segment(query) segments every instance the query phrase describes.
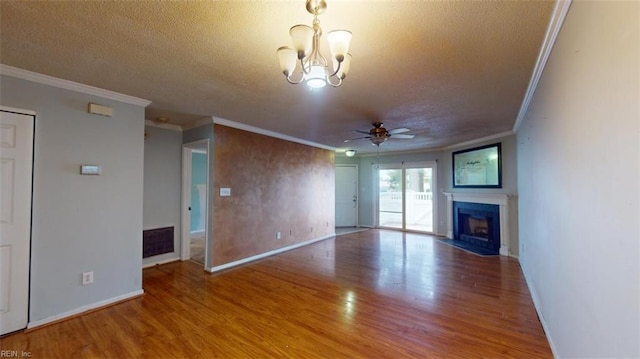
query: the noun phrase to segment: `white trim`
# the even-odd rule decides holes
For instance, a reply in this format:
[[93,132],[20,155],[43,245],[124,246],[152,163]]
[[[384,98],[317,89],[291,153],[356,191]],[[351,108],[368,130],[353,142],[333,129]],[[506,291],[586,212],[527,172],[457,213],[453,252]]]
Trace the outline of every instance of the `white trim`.
[[21,109],[5,106],[0,106],[0,110],[3,111],[9,112],[26,115],[32,116],[36,116],[36,112],[34,111]]
[[573,0],[557,0],[555,5],[549,25],[539,54],[526,92],[520,109],[513,127],[513,132],[517,132],[527,112],[531,101],[548,60],[560,30],[563,24],[571,4]]
[[99,88],[75,82],[37,73],[14,67],[2,64],[0,64],[0,75],[4,75],[59,88],[96,96],[121,102],[145,107],[149,105],[151,101]]
[[29,322],[26,329],[30,329],[38,327],[54,322],[83,313],[88,311],[97,309],[108,306],[115,303],[144,294],[144,290],[142,289],[126,294],[118,296],[91,304],[82,306],[76,309],[69,311],[56,315],[37,321]]
[[214,118],[212,117],[204,117],[190,122],[181,126],[182,130],[183,131],[185,131],[195,128],[214,123]]
[[444,147],[441,148],[441,150],[451,150],[459,147],[463,147],[477,144],[483,142],[505,137],[516,134],[511,130],[507,131],[495,134],[472,140],[467,141]]
[[173,131],[182,132],[182,127],[176,125],[165,123],[157,123],[153,121],[149,120],[145,120],[145,126],[160,128]]
[[162,260],[154,262],[151,262],[143,265],[143,269],[149,268],[158,265],[169,263],[177,261],[179,261],[182,259],[178,256],[176,256]]
[[453,202],[455,201],[499,205],[500,233],[500,246],[499,253],[503,256],[510,256],[509,245],[510,245],[509,230],[509,199],[515,196],[510,194],[492,194],[470,193],[454,193],[442,192],[447,198],[447,238],[453,239]]
[[[210,245],[210,236],[206,233],[210,233],[209,223],[210,191],[210,159],[211,154],[209,153],[210,143],[210,139],[202,139],[182,144],[182,170],[181,227],[181,248],[180,257],[182,261],[190,259],[190,240],[191,236],[190,225],[190,212],[188,209],[190,205],[191,191],[192,153],[196,152],[200,153],[203,144],[206,149],[205,153],[207,156],[207,167],[206,172],[207,176],[205,184],[207,189],[206,198],[206,203],[204,207],[205,212],[204,216],[205,220],[204,226],[205,240],[205,267],[207,270],[207,265],[210,260],[208,254],[208,248]],[[191,146],[197,146],[197,149]]]
[[246,131],[264,135],[288,141],[302,144],[314,147],[335,151],[336,149],[335,147],[324,145],[290,136],[279,133],[272,131],[263,129],[249,125],[220,118],[214,117],[213,120],[214,124],[217,124],[238,129]]
[[180,256],[183,261],[190,259],[190,213],[189,209],[191,197],[191,178],[192,166],[191,151],[187,144],[182,144],[182,189],[181,222],[181,247]]
[[554,358],[560,358],[557,348],[550,334],[549,328],[544,317],[538,294],[528,277],[527,272],[520,261],[521,269],[523,274],[533,302],[536,311],[546,337],[551,349]]
[[260,254],[232,262],[210,268],[206,269],[212,273],[223,270],[233,267],[251,262],[268,257],[286,252],[295,249],[315,243],[324,240],[335,237],[335,233],[329,235],[313,239],[308,241],[295,244],[290,246],[284,247]]

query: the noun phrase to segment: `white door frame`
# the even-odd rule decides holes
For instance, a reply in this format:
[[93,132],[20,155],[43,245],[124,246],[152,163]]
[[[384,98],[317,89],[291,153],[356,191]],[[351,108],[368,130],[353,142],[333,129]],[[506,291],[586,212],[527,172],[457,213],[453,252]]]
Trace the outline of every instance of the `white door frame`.
[[192,155],[193,152],[200,152],[201,148],[206,148],[207,159],[206,198],[206,202],[204,207],[205,213],[205,261],[204,265],[206,269],[210,259],[207,254],[210,243],[209,213],[210,186],[209,182],[210,164],[210,154],[209,139],[204,139],[193,142],[184,143],[182,147],[182,195],[181,226],[182,230],[181,237],[181,260],[190,260],[190,242],[191,234],[190,229],[191,223],[191,213],[190,209],[191,203]]
[[376,228],[388,228],[379,226],[379,212],[378,210],[380,197],[379,188],[379,169],[402,169],[403,203],[403,229],[393,228],[407,232],[416,232],[418,231],[404,229],[406,226],[405,221],[406,215],[405,170],[413,168],[421,168],[428,167],[433,169],[432,174],[432,212],[433,228],[432,232],[425,232],[432,234],[437,234],[438,212],[438,196],[437,191],[438,187],[437,178],[437,161],[425,161],[407,162],[403,161],[399,163],[377,164],[372,166],[374,175],[373,174],[374,203],[373,207],[374,211],[374,222]]
[[[13,220],[5,222],[8,227],[9,238],[0,243],[0,283],[3,287],[0,291],[3,296],[0,301],[0,335],[23,329],[28,325],[29,314],[28,312],[30,296],[30,272],[31,264],[30,257],[32,228],[31,219],[33,204],[33,182],[35,131],[35,112],[3,106],[0,106],[0,111],[28,117],[28,122],[21,123],[10,132],[13,136],[5,138],[9,153],[14,152],[17,159],[22,156],[24,167],[15,166],[15,161],[11,168],[25,172],[12,172],[21,177],[14,177],[11,193],[9,193],[12,216]],[[21,140],[28,140],[27,144]],[[20,180],[17,184],[14,179]],[[9,284],[8,288],[3,286]],[[25,131],[21,135],[20,131]],[[7,128],[9,132],[11,127]]]

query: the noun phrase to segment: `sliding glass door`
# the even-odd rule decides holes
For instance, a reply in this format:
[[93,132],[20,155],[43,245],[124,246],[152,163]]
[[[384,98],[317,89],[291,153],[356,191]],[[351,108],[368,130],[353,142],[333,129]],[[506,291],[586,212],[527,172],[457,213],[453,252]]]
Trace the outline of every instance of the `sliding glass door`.
[[436,188],[436,165],[434,161],[425,163],[406,163],[391,165],[381,165],[379,169],[378,184],[378,226],[387,228],[434,233],[435,213],[434,192]]
[[380,227],[396,228],[403,229],[404,211],[403,201],[402,197],[403,193],[402,169],[381,169],[379,171],[379,218],[378,222]]

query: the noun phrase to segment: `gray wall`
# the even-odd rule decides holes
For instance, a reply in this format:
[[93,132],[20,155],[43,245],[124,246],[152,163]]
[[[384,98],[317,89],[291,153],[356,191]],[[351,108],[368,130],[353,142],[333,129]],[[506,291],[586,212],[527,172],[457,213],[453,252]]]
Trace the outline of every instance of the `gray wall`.
[[557,358],[640,358],[640,214],[639,97],[639,2],[591,2],[573,1],[525,119],[518,132],[518,185],[520,196],[520,260],[545,329]]
[[174,226],[174,252],[146,258],[142,261],[145,265],[164,261],[180,257],[181,219],[181,168],[182,146],[182,132],[149,126],[145,126],[147,136],[144,142],[144,191],[143,214],[143,226],[145,230],[150,229]]
[[[32,239],[30,294],[30,322],[41,320],[141,290],[142,284],[142,264],[141,235],[143,223],[143,162],[144,108],[9,77],[2,75],[0,85],[1,105],[36,111]],[[86,113],[89,101],[113,108],[113,117],[109,118]],[[99,164],[102,168],[102,176],[79,176],[79,164]],[[94,284],[81,287],[81,273],[94,270]]]

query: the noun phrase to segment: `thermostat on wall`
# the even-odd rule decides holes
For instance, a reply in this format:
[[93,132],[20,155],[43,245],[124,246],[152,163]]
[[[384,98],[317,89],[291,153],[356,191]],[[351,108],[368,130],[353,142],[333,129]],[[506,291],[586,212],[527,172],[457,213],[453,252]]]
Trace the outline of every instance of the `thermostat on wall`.
[[101,169],[99,165],[81,165],[80,168],[80,174],[83,175],[100,175],[101,173]]

